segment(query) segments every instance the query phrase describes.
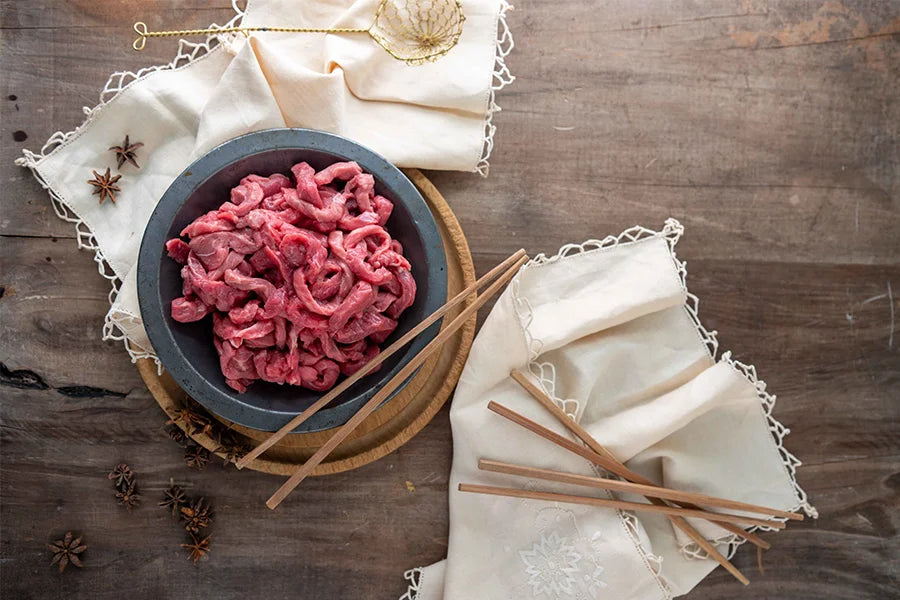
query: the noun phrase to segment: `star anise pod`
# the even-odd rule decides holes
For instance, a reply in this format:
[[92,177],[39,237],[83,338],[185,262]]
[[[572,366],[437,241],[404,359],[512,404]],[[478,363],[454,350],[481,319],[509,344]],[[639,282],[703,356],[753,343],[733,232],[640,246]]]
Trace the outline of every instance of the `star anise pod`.
[[127,487],[116,492],[115,496],[120,503],[126,507],[129,511],[140,504],[140,496],[137,492],[136,487],[136,482],[132,480]]
[[127,134],[121,146],[111,146],[108,150],[115,151],[117,162],[117,169],[120,170],[126,161],[130,163],[137,168],[140,168],[135,159],[136,155],[136,150],[144,145],[143,143],[130,144],[129,136]]
[[132,481],[134,473],[130,467],[125,463],[121,463],[115,467],[113,471],[108,474],[108,479],[114,480],[114,484],[117,489],[124,489]]
[[189,551],[188,559],[193,561],[195,565],[198,560],[210,552],[210,546],[209,542],[212,536],[208,536],[202,540],[197,536],[191,533],[192,544],[181,544],[181,546]]
[[115,192],[119,192],[122,190],[115,184],[121,177],[121,175],[111,176],[110,168],[107,168],[105,174],[101,175],[95,171],[92,171],[95,179],[86,181],[95,187],[93,194],[95,195],[99,194],[99,202],[101,205],[108,196],[114,204],[116,201]]
[[185,446],[188,441],[187,436],[181,428],[176,425],[170,425],[165,428],[166,432],[170,438],[181,446]]
[[191,445],[186,448],[184,456],[184,460],[188,467],[202,470],[209,461],[210,457],[209,451],[204,447],[197,445]]
[[233,431],[229,429],[221,430],[215,437],[219,445],[213,452],[223,454],[223,466],[227,466],[230,463],[235,463],[247,453],[250,451],[250,447],[236,436]]
[[209,419],[205,416],[201,414],[198,410],[186,405],[182,408],[174,410],[175,416],[165,423],[168,425],[182,423],[188,435],[192,435],[199,430],[200,432],[209,434],[212,430],[212,426]]
[[178,515],[182,507],[188,504],[188,500],[184,491],[181,487],[176,485],[170,479],[170,486],[166,491],[165,489],[163,500],[158,503],[159,507],[170,508],[174,517]]
[[223,427],[216,429],[212,436],[220,446],[225,446],[232,445],[237,442],[237,437],[232,429]]
[[236,463],[245,455],[250,451],[250,448],[246,445],[242,443],[237,443],[230,445],[220,446],[216,449],[216,453],[222,453],[223,457],[223,466],[226,466],[231,463]]
[[200,528],[205,528],[210,525],[212,518],[211,506],[208,503],[204,505],[204,499],[203,497],[187,506],[181,507],[181,518],[187,531],[193,533],[199,533]]
[[50,565],[59,564],[59,572],[63,572],[66,566],[70,563],[80,568],[84,566],[77,555],[88,549],[86,545],[81,544],[81,537],[73,539],[73,533],[68,531],[62,539],[47,545],[53,553],[53,557],[51,561]]

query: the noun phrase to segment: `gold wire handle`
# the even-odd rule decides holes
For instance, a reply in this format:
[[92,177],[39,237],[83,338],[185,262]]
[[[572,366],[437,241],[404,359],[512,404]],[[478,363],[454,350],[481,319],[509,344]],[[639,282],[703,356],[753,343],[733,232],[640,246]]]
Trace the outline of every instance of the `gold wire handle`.
[[281,32],[304,33],[369,33],[369,29],[337,28],[326,29],[322,28],[295,28],[273,27],[230,27],[184,30],[177,30],[158,32],[149,32],[144,22],[136,22],[133,26],[139,37],[133,42],[133,48],[138,51],[143,50],[145,46],[147,38],[156,37],[182,37],[213,34],[240,33],[246,35],[250,32]]
[[132,45],[137,52],[145,48],[147,37],[182,37],[217,34],[240,33],[246,36],[252,32],[323,33],[341,34],[366,33],[394,58],[412,64],[433,61],[449,52],[459,41],[465,19],[459,0],[381,0],[372,23],[368,28],[305,28],[283,27],[215,27],[200,29],[150,32],[145,23],[139,21],[134,24],[134,30],[138,35]]

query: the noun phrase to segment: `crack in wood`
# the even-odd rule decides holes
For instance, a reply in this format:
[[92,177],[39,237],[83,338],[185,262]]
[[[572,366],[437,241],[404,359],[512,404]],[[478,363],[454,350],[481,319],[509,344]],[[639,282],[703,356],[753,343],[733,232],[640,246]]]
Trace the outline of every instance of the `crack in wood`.
[[900,32],[896,31],[882,32],[862,36],[828,40],[803,42],[746,48],[742,47],[727,48],[724,50],[748,50],[755,51],[781,49],[799,47],[836,44],[856,42],[886,37],[896,36],[900,36]]
[[0,385],[22,389],[49,389],[50,387],[41,376],[32,371],[23,369],[19,370],[10,370],[4,363],[0,363]]
[[67,386],[63,387],[55,388],[57,392],[63,395],[76,398],[99,397],[103,396],[126,397],[127,393],[118,392],[106,389],[89,386]]
[[70,386],[54,387],[48,384],[39,374],[27,369],[12,370],[4,363],[0,363],[0,385],[21,389],[31,389],[44,390],[51,389],[67,397],[80,398],[88,398],[108,396],[119,397],[127,397],[126,393],[90,386]]
[[60,235],[29,234],[16,234],[0,233],[0,238],[25,239],[49,239],[54,242],[60,239],[77,239],[77,236],[64,234]]

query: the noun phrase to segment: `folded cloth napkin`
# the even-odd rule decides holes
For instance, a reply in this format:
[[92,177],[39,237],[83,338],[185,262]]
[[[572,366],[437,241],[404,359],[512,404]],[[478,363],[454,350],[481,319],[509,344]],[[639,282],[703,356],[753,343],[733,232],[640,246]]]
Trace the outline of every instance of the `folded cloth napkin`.
[[[493,93],[513,80],[503,61],[513,45],[504,17],[510,6],[505,0],[460,0],[466,20],[458,44],[436,62],[413,66],[395,59],[366,34],[278,33],[220,35],[198,44],[181,41],[177,58],[168,65],[113,75],[102,92],[99,106],[85,110],[88,119],[74,131],[54,134],[38,154],[27,151],[16,163],[31,168],[38,181],[49,191],[58,216],[76,224],[79,247],[94,250],[100,273],[113,284],[103,339],[123,339],[133,359],[154,356],[141,321],[137,298],[135,266],[144,228],[159,198],[177,175],[194,160],[221,142],[248,132],[275,127],[305,127],[333,132],[357,140],[402,167],[475,171],[486,175],[493,134],[492,113],[498,110]],[[372,23],[379,0],[252,0],[225,26],[253,26],[366,28]],[[138,151],[139,169],[125,163],[116,204],[99,204],[86,180],[116,163],[109,147],[120,143],[126,134],[144,145]]]
[[[659,233],[636,226],[617,236],[564,247],[553,257],[539,255],[524,266],[495,305],[476,338],[458,386],[451,409],[454,452],[450,483],[450,533],[447,560],[407,572],[410,585],[405,600],[522,600],[528,598],[547,600],[610,598],[633,600],[667,598],[687,593],[717,565],[661,515],[457,492],[459,482],[559,491],[566,486],[477,470],[479,457],[592,475],[588,463],[487,410],[486,405],[493,399],[561,433],[567,432],[507,374],[514,368],[527,369],[559,406],[631,469],[667,487],[817,515],[794,478],[799,461],[782,446],[787,430],[771,416],[775,400],[752,368],[723,355],[716,362],[717,340],[697,319],[697,299],[686,291],[685,267],[673,250],[684,229],[673,219]],[[741,539],[706,521],[689,520],[728,557],[735,551]]]

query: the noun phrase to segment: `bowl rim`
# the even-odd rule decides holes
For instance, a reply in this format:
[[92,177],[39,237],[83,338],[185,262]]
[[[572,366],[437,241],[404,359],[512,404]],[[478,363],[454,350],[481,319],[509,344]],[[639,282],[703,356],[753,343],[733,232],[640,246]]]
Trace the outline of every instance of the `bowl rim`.
[[[425,261],[429,266],[425,275],[430,289],[429,302],[423,309],[428,315],[446,302],[447,286],[446,254],[442,243],[432,244],[427,240],[441,238],[436,220],[418,190],[402,171],[380,155],[355,141],[327,132],[298,128],[276,128],[249,133],[231,139],[215,147],[186,167],[171,183],[153,210],[142,237],[137,266],[138,301],[147,335],[159,361],[180,387],[207,409],[231,422],[260,431],[275,431],[303,410],[287,411],[261,407],[241,400],[237,392],[224,392],[211,385],[193,366],[176,341],[165,316],[166,304],[161,297],[158,281],[169,230],[175,217],[195,191],[209,179],[235,162],[257,154],[283,149],[315,150],[335,156],[335,161],[354,160],[396,195],[391,201],[403,203],[424,242]],[[439,332],[439,321],[406,346],[394,368],[380,371],[374,385],[339,404],[323,408],[291,433],[309,433],[342,425],[391,377],[415,356]],[[397,394],[409,379],[390,396]]]

